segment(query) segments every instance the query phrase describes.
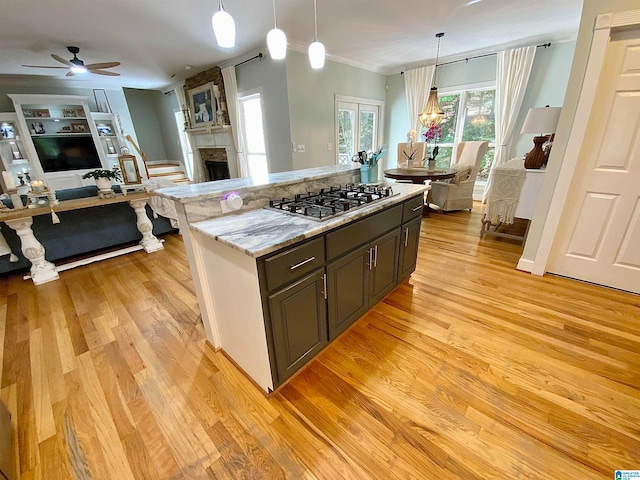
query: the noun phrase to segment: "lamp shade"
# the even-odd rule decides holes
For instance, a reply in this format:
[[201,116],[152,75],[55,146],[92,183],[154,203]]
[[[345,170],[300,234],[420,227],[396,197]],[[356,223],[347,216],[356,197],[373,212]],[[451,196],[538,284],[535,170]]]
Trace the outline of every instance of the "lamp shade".
[[325,61],[325,48],[323,44],[318,41],[314,41],[309,47],[308,51],[310,63],[313,69],[319,69],[323,68]]
[[212,16],[212,25],[218,45],[223,48],[233,48],[235,45],[235,24],[232,16],[221,8]]
[[521,134],[550,134],[555,132],[561,109],[561,107],[542,107],[540,108],[530,108],[525,119],[521,132]]
[[287,41],[285,33],[281,30],[277,28],[272,28],[274,29],[270,30],[267,36],[267,43],[270,55],[272,59],[283,59],[286,57],[287,45]]

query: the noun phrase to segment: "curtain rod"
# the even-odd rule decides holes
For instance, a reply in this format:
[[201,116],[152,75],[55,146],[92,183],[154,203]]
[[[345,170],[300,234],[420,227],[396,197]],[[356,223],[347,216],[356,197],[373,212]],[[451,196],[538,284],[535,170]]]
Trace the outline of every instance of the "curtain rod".
[[253,60],[256,59],[262,59],[263,55],[261,52],[256,55],[237,64],[235,64],[235,67],[237,67],[243,64]]
[[[462,62],[467,62],[474,59],[497,55],[497,51],[492,53],[484,54],[451,61],[437,64],[436,67]],[[551,46],[550,42],[546,43],[535,46],[538,48],[547,48]],[[405,71],[401,71],[400,74],[403,75]]]

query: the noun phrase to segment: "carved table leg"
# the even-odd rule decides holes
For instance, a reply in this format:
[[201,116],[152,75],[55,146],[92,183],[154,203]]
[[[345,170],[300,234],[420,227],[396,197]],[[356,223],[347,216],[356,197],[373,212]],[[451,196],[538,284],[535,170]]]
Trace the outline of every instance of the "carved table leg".
[[33,221],[31,217],[5,221],[5,223],[17,233],[21,240],[21,249],[24,255],[32,264],[30,271],[33,282],[37,285],[59,279],[58,274],[53,263],[46,261],[45,256],[45,248],[35,237],[31,228]]
[[162,244],[152,233],[153,225],[147,215],[145,207],[146,205],[146,200],[134,200],[129,202],[130,205],[136,213],[137,217],[137,227],[143,236],[143,237],[140,243],[146,252],[150,253],[164,248]]

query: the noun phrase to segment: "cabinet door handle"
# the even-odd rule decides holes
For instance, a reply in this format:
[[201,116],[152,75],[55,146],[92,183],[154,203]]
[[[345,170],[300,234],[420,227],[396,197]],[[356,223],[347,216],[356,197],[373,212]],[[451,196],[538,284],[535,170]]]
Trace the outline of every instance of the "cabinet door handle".
[[314,260],[315,260],[315,256],[313,256],[297,264],[290,266],[290,270],[293,270],[298,268]]
[[328,297],[327,290],[327,275],[326,273],[322,275],[323,283],[323,290],[322,292],[324,296],[324,298],[326,301]]
[[372,270],[373,266],[373,261],[372,257],[373,253],[373,248],[368,249],[369,259],[368,267],[369,265],[369,270]]
[[373,261],[374,267],[377,267],[377,263],[378,249],[378,245],[375,245],[374,250],[374,254]]
[[420,205],[415,207],[410,211],[415,212],[423,208],[423,205]]
[[408,226],[405,230],[405,239],[404,246],[407,247],[408,245],[409,229]]

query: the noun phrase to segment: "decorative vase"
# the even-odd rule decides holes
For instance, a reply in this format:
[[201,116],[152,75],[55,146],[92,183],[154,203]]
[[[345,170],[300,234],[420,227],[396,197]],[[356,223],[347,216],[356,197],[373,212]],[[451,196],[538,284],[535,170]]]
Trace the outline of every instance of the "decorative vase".
[[435,170],[436,166],[436,160],[434,159],[429,159],[427,165],[427,170],[431,172]]
[[104,193],[113,193],[112,188],[111,180],[105,177],[95,178],[95,182],[98,188],[99,192]]

